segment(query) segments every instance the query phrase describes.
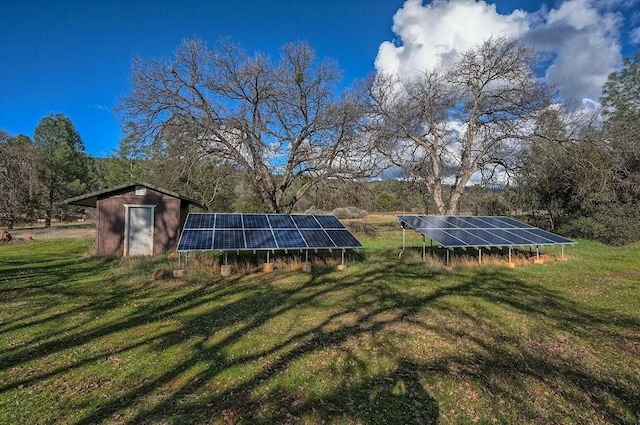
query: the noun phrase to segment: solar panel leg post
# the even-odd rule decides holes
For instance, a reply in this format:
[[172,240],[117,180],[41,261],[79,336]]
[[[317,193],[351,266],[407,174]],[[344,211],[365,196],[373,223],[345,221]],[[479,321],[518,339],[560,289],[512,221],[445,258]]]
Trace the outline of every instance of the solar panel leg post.
[[423,234],[423,243],[422,256],[423,262],[426,261],[426,238]]
[[513,248],[509,247],[509,263],[513,262],[512,261],[512,249]]
[[483,263],[482,262],[482,253],[481,248],[478,248],[478,256],[479,264]]
[[402,231],[403,229],[403,241],[402,250],[399,254],[399,258],[401,257],[404,252],[406,248],[406,230],[403,226]]
[[446,266],[450,266],[449,265],[450,256],[449,249],[446,249]]
[[561,245],[561,259],[564,259],[564,245]]
[[342,254],[341,252],[342,260],[342,264],[344,268],[345,262],[345,249],[342,249]]
[[540,256],[539,255],[539,248],[540,247],[536,246],[536,257],[539,261]]

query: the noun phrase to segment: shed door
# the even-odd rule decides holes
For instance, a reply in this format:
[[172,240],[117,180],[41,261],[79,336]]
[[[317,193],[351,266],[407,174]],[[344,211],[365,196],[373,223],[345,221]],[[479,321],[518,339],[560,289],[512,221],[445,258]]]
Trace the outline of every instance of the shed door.
[[128,236],[127,245],[128,249],[127,255],[151,255],[153,252],[153,207],[136,207],[130,206],[128,209],[128,231],[126,232]]

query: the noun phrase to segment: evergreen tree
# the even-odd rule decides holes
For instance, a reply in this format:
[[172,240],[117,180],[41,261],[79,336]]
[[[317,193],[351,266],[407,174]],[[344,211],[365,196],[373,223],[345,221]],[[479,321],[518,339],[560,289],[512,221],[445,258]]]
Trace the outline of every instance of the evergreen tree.
[[39,151],[40,157],[38,164],[38,173],[44,189],[43,201],[46,214],[46,227],[50,227],[52,218],[55,212],[54,208],[59,205],[63,199],[80,194],[86,190],[90,166],[90,159],[84,152],[84,143],[69,118],[61,114],[51,114],[40,121],[34,132],[34,143]]

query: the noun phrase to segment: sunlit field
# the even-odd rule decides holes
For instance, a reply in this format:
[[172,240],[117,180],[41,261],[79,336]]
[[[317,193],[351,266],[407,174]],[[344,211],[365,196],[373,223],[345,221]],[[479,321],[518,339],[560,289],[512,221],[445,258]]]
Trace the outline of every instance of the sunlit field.
[[487,253],[481,266],[474,251],[456,253],[449,267],[444,264],[440,250],[428,251],[423,262],[421,236],[408,232],[408,250],[399,258],[403,234],[391,217],[371,217],[349,224],[366,248],[347,255],[347,270],[337,271],[341,256],[316,258],[312,273],[303,273],[291,260],[276,256],[276,271],[262,274],[258,262],[239,260],[230,279],[213,272],[217,258],[190,258],[185,278],[151,279],[157,269],[175,270],[177,262],[164,257],[121,259],[90,256],[93,239],[77,238],[10,243],[0,246],[0,424],[52,423],[241,424],[301,423],[369,424],[490,423],[637,424],[640,420],[640,245],[614,248],[583,240],[565,250],[567,260],[561,261],[559,248],[548,251],[550,261],[533,265],[527,252],[520,253],[515,269],[506,266],[501,251]]

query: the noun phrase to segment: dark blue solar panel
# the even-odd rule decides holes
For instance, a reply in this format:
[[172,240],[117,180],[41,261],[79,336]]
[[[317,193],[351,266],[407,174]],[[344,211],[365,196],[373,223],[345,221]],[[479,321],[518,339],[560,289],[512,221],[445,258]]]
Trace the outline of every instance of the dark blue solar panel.
[[484,228],[489,227],[486,222],[478,219],[478,217],[463,216],[461,217],[457,217],[460,221],[459,227],[465,229],[469,229]]
[[[459,247],[470,246],[474,247],[495,246],[524,246],[566,244],[574,244],[573,241],[524,223],[520,222],[509,217],[475,216],[434,216],[396,215],[399,220],[445,247]],[[430,228],[423,223],[428,223],[434,228]]]
[[537,228],[527,229],[526,231],[543,237],[556,243],[561,244],[570,244],[574,242],[569,239],[565,238],[550,232]]
[[448,247],[458,247],[467,246],[469,245],[451,235],[443,230],[439,229],[428,228],[426,229],[420,229],[419,232],[423,234],[432,240],[443,246]]
[[548,239],[530,232],[524,229],[507,229],[507,231],[518,236],[530,241],[529,244],[536,245],[544,245],[553,244],[554,242]]
[[248,229],[243,232],[245,233],[246,247],[249,249],[277,249],[278,247],[274,238],[273,234],[271,230],[266,230]]
[[506,239],[504,239],[498,236],[490,230],[480,229],[466,229],[466,231],[486,241],[493,246],[505,246],[512,245],[512,243]]
[[241,230],[215,230],[214,238],[213,243],[213,250],[243,250],[246,248],[244,238],[244,232]]
[[490,229],[495,228],[499,228],[500,226],[487,220],[484,219],[488,217],[462,217],[464,220],[478,227],[479,228]]
[[245,229],[251,228],[252,229],[269,229],[269,223],[265,214],[245,214],[242,216]]
[[279,248],[283,249],[288,248],[308,248],[302,236],[298,230],[289,229],[287,230],[273,230],[273,233],[276,239],[277,244]]
[[179,251],[187,251],[210,250],[212,249],[213,239],[213,230],[205,230],[185,229],[182,233],[177,249]]
[[333,215],[315,215],[316,219],[323,228],[328,229],[345,229],[344,225]]
[[241,214],[216,214],[216,218],[215,227],[217,229],[235,229],[242,228],[242,223]]
[[409,226],[415,229],[426,228],[431,228],[435,227],[432,224],[428,223],[417,216],[405,215],[397,215],[398,218]]
[[292,215],[291,217],[299,229],[306,228],[320,228],[320,225],[313,215]]
[[447,229],[446,232],[452,236],[462,241],[467,245],[474,246],[486,246],[490,245],[488,241],[464,229]]
[[433,226],[433,228],[440,229],[455,228],[456,226],[452,223],[447,220],[447,216],[421,216],[421,219],[427,222]]
[[510,226],[512,226],[516,228],[522,228],[535,229],[536,227],[527,224],[513,219],[508,217],[495,217],[496,221],[503,223],[505,223],[499,227],[507,228]]
[[185,222],[184,229],[213,229],[214,227],[215,214],[189,214]]
[[305,240],[307,244],[307,246],[315,248],[335,248],[336,246],[331,239],[324,230],[299,230]]
[[269,215],[268,218],[272,228],[282,228],[291,229],[296,227],[290,215]]
[[325,231],[333,241],[338,248],[361,248],[362,244],[347,230],[332,230],[330,229]]
[[324,249],[337,248],[358,248],[363,247],[359,242],[342,224],[335,216],[327,215],[242,214],[212,213],[192,213],[187,216],[183,233],[178,244],[178,251],[212,250],[229,251],[237,250],[296,249],[320,248]]
[[473,228],[478,227],[467,221],[462,218],[453,216],[450,216],[446,218],[446,221],[456,227],[461,228]]
[[509,241],[511,245],[535,245],[531,240],[515,233],[512,232],[519,229],[493,229],[490,231],[500,238],[505,239]]

